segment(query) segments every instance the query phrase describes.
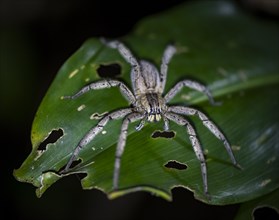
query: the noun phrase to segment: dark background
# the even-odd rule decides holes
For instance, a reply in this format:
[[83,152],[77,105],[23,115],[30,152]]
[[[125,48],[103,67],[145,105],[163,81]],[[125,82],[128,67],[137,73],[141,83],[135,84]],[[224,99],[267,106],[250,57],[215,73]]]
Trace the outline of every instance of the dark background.
[[[132,31],[138,21],[142,18],[168,9],[183,2],[190,2],[183,0],[167,0],[153,1],[149,0],[121,2],[123,1],[93,0],[0,0],[0,58],[1,72],[0,91],[1,149],[0,171],[1,181],[1,219],[6,214],[9,219],[19,219],[24,220],[43,219],[122,219],[172,219],[176,217],[180,219],[233,219],[239,206],[235,205],[221,207],[206,205],[194,199],[192,193],[182,188],[173,189],[173,202],[168,202],[144,192],[130,194],[114,200],[108,200],[105,194],[97,190],[82,191],[78,178],[74,176],[59,181],[47,190],[43,197],[39,199],[35,196],[35,188],[30,184],[21,183],[15,180],[12,174],[13,170],[19,167],[31,151],[30,132],[33,119],[41,100],[59,68],[81,45],[87,38],[100,36],[115,38],[123,36]],[[267,7],[262,3],[254,5],[256,1],[237,1],[237,3],[249,13],[269,19],[278,19],[278,9],[272,5]]]

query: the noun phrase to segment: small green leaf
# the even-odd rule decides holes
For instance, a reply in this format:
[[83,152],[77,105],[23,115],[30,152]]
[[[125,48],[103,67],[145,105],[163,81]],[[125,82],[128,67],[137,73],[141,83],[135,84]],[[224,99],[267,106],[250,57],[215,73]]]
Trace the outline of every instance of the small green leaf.
[[[109,197],[114,198],[127,193],[142,190],[148,191],[169,200],[171,199],[171,189],[180,186],[193,191],[197,199],[213,204],[230,204],[244,202],[267,194],[277,189],[279,185],[279,118],[278,114],[279,104],[278,44],[279,32],[276,24],[266,20],[262,20],[246,15],[231,3],[218,1],[185,4],[157,16],[150,17],[140,22],[134,32],[122,39],[138,58],[150,60],[159,67],[164,48],[171,42],[177,46],[179,51],[170,63],[166,88],[166,92],[179,80],[189,78],[198,80],[209,86],[217,101],[222,101],[222,106],[211,106],[204,95],[185,88],[172,100],[171,104],[189,105],[193,104],[215,122],[228,139],[231,144],[236,157],[243,170],[239,170],[233,167],[222,143],[213,136],[195,116],[189,119],[195,127],[207,157],[208,183],[211,201],[204,195],[199,161],[196,158],[184,127],[171,123],[170,127],[175,133],[175,138],[152,138],[152,132],[163,129],[163,122],[148,124],[139,132],[134,131],[135,123],[130,126],[125,151],[122,158],[118,192],[111,192],[115,150],[121,124],[120,120],[110,122],[98,136],[79,153],[80,163],[71,170],[72,173],[83,173],[87,175],[81,180],[83,189],[97,188],[107,193]],[[14,175],[20,181],[32,183],[36,188],[39,198],[48,187],[65,176],[58,174],[67,162],[81,138],[97,123],[104,113],[129,106],[117,88],[92,91],[74,100],[67,100],[60,97],[74,94],[85,85],[100,78],[97,71],[101,65],[118,64],[121,68],[121,75],[117,77],[131,87],[130,76],[130,68],[117,51],[106,47],[97,39],[93,38],[86,41],[78,51],[62,66],[39,107],[33,123],[31,140],[33,148],[31,153],[19,169],[15,170]],[[169,168],[165,166],[170,160],[186,165],[187,169]],[[61,135],[44,147],[42,143],[56,131],[61,131]]]

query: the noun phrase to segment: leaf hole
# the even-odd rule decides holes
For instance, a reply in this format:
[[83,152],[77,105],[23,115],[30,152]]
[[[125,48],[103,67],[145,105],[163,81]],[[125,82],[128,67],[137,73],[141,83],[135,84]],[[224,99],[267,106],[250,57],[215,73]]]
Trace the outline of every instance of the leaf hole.
[[57,129],[59,130],[52,130],[51,132],[45,140],[41,143],[40,144],[38,148],[38,150],[42,151],[46,150],[46,147],[48,144],[55,143],[58,139],[62,137],[64,133],[62,129]]
[[159,137],[164,138],[174,138],[175,134],[175,132],[173,131],[157,131],[153,132],[153,133],[151,137],[154,138],[161,138]]
[[103,64],[100,65],[97,70],[98,75],[102,78],[115,78],[120,76],[121,74],[121,67],[120,65],[116,63],[112,63],[112,64],[103,65]]
[[180,170],[185,170],[187,169],[187,165],[183,163],[173,160],[169,161],[164,165],[166,168]]
[[257,208],[253,213],[254,216],[254,220],[258,220],[267,219],[272,220],[279,219],[279,214],[274,208],[270,207],[259,207],[261,208]]

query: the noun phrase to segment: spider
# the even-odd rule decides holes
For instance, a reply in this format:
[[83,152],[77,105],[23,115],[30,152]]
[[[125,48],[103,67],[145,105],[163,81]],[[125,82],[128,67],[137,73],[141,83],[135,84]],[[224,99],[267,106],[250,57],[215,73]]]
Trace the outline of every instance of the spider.
[[164,51],[159,72],[153,63],[143,60],[137,60],[128,48],[121,42],[116,40],[112,41],[108,41],[102,38],[101,42],[108,47],[113,49],[117,49],[120,54],[131,66],[131,79],[133,92],[122,82],[115,79],[103,79],[99,81],[93,82],[83,88],[75,94],[71,96],[64,96],[63,99],[74,99],[91,90],[95,90],[114,87],[119,87],[122,94],[127,100],[131,107],[114,111],[101,118],[97,125],[90,130],[80,141],[73,152],[65,168],[62,172],[64,173],[68,171],[71,165],[77,158],[81,149],[94,139],[103,129],[106,124],[111,120],[123,119],[120,133],[116,149],[113,176],[113,190],[117,190],[119,185],[119,181],[121,158],[126,144],[128,125],[133,122],[140,121],[135,129],[138,131],[144,127],[145,122],[157,122],[162,119],[164,123],[164,130],[169,131],[169,121],[172,121],[181,126],[185,126],[191,142],[194,151],[197,158],[200,162],[204,193],[208,196],[208,188],[206,163],[203,151],[194,128],[184,116],[192,116],[196,115],[208,129],[209,131],[222,141],[229,156],[234,166],[239,167],[233,154],[231,147],[229,143],[223,134],[212,121],[210,121],[206,115],[200,111],[194,108],[177,105],[168,105],[167,103],[184,87],[188,87],[191,89],[204,93],[208,98],[211,104],[216,104],[208,88],[196,81],[186,79],[179,82],[164,95],[163,94],[166,82],[168,66],[170,61],[176,52],[176,47],[172,45],[168,45]]

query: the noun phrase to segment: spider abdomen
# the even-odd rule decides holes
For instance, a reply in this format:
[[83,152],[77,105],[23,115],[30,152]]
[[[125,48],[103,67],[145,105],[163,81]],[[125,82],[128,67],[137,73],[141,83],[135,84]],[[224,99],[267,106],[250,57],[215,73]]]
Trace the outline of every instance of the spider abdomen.
[[131,77],[134,90],[135,94],[137,97],[147,92],[154,92],[158,93],[160,91],[161,85],[160,75],[157,69],[153,64],[149,62],[144,60],[140,60],[139,69],[132,69],[131,73]]

